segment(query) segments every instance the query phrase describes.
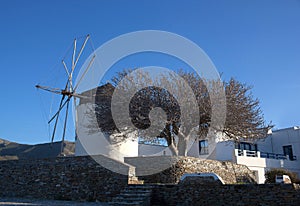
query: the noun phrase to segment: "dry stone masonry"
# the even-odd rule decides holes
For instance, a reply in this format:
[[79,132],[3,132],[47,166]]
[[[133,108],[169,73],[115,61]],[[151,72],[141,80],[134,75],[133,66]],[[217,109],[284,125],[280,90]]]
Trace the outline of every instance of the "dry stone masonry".
[[[95,159],[88,156],[83,156],[81,157],[64,157],[53,159],[27,160],[22,160],[0,161],[0,197],[28,197],[63,200],[76,200],[93,201],[97,200],[102,201],[108,201],[128,185],[128,175],[124,175],[112,172],[103,167],[93,160]],[[128,170],[128,174],[134,170],[134,168],[115,161],[111,161],[111,164],[119,164],[120,167]],[[99,158],[104,158],[103,156],[99,156]]]
[[300,191],[296,185],[288,184],[234,184],[228,185],[212,184],[188,184],[171,185],[157,185],[152,191],[151,205],[162,205],[169,206],[178,205],[182,206],[199,205],[212,205],[216,206],[223,205],[230,205],[251,206],[262,205],[271,206],[275,205],[288,206],[300,206]]
[[[187,157],[170,157],[166,156],[158,157],[134,157],[125,159],[125,164],[100,155],[92,157],[87,156],[75,157],[63,157],[51,159],[27,160],[18,160],[0,161],[0,197],[22,197],[46,199],[86,201],[97,201],[110,202],[110,205],[117,205],[121,204],[132,205],[226,205],[300,205],[300,189],[296,185],[270,184],[263,185],[253,184],[253,174],[246,166],[238,165],[228,162],[223,162]],[[186,180],[181,182],[179,180],[184,173],[197,173],[200,172],[213,172],[219,175],[227,185],[217,184],[210,181],[196,181],[192,178]],[[144,176],[139,176],[139,172],[143,173],[147,170],[152,170],[163,162],[169,164],[170,168],[163,170],[156,174]],[[117,167],[129,175],[122,175],[118,173],[114,173],[98,164],[94,159],[105,162],[113,167]],[[128,182],[145,183],[140,185],[128,185]],[[235,184],[237,183],[249,183],[247,184]]]
[[[186,173],[215,173],[221,177],[226,184],[243,183],[255,183],[255,177],[249,168],[243,165],[238,165],[234,163],[230,162],[224,162],[213,160],[209,160],[190,157],[159,156],[154,156],[152,157],[129,157],[125,158],[125,162],[136,167],[136,174],[140,180],[142,180],[146,183],[178,183],[182,175]],[[140,174],[145,174],[145,171],[159,171],[158,173],[150,175],[144,176],[140,176]],[[168,168],[161,171],[157,170],[164,167]],[[163,163],[169,166],[169,168],[161,165]]]

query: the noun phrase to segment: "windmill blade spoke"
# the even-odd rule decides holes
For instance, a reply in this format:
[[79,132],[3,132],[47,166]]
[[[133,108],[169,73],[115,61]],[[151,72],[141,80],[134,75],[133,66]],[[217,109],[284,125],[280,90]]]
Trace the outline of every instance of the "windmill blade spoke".
[[84,72],[77,83],[73,91],[75,92],[78,87],[80,83],[83,79],[85,75],[86,75],[89,70],[95,59],[96,55],[94,54],[92,58]]
[[69,101],[68,101],[66,109],[65,121],[64,122],[63,132],[62,141],[61,152],[63,152],[63,148],[64,142],[66,132],[66,128],[68,116],[69,109],[68,111],[69,105]]
[[40,89],[50,92],[58,94],[61,94],[61,89],[48,87],[46,86],[36,85],[35,87],[38,89]]
[[81,99],[87,99],[90,97],[82,95],[75,93],[72,94],[72,95],[74,98],[77,97]]
[[72,79],[72,75],[71,75],[67,66],[65,62],[64,61],[63,59],[62,61],[62,65],[63,63],[66,72],[68,76],[68,81],[72,90],[73,90]]
[[52,122],[55,117],[58,116],[63,107],[70,101],[70,96],[59,108],[58,110],[48,122],[48,124]]
[[51,140],[51,144],[54,140],[55,134],[58,121],[59,114],[58,116],[57,114],[55,122],[53,129]]
[[77,123],[78,119],[76,108],[77,107],[76,102],[76,97],[74,96],[73,100],[73,104],[75,115],[75,140],[77,140],[77,127],[78,121]]
[[87,42],[90,37],[90,35],[87,35],[87,36],[83,44],[77,57],[75,61],[74,68],[75,68],[82,53],[84,48],[85,48]]
[[64,60],[62,60],[62,63],[66,72],[69,78],[70,74],[69,71]]
[[[52,135],[51,142],[53,142],[55,135],[57,125],[58,121],[59,113],[58,114],[56,117],[55,124],[54,123],[53,131]],[[62,106],[64,98],[66,97],[62,96],[59,106],[60,108]]]
[[74,45],[72,58],[72,62],[71,75],[71,77],[75,68],[75,59],[76,51],[77,41],[75,37],[74,41]]

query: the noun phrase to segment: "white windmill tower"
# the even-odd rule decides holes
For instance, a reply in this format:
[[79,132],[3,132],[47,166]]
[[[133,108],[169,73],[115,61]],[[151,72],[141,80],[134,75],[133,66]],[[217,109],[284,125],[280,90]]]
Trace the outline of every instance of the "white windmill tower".
[[[92,94],[85,95],[89,91],[81,91],[80,84],[84,84],[84,80],[88,72],[93,72],[93,69],[98,69],[96,63],[96,52],[93,52],[82,66],[80,73],[79,71],[80,76],[76,78],[76,84],[74,84],[74,71],[78,66],[78,62],[83,52],[90,37],[88,34],[77,53],[77,39],[74,40],[71,61],[71,65],[67,65],[65,59],[62,60],[62,64],[67,75],[67,80],[63,89],[49,87],[49,86],[36,85],[36,88],[48,91],[62,96],[57,110],[48,122],[48,124],[53,123],[53,127],[51,139],[52,143],[57,135],[57,126],[59,121],[63,121],[63,126],[61,142],[61,153],[63,153],[66,133],[69,109],[71,100],[73,101],[75,112],[75,148],[75,155],[79,156],[86,155],[96,155],[101,154],[117,160],[124,161],[125,156],[138,156],[138,141],[128,141],[122,142],[121,146],[112,144],[106,140],[109,139],[113,136],[101,133],[101,132],[90,135],[85,127],[89,120],[86,117],[86,112],[92,103],[94,105]],[[85,99],[84,103],[77,104],[77,99],[81,100]],[[65,108],[64,118],[60,120],[60,116]],[[97,90],[97,88],[93,88],[90,90]],[[77,93],[79,89],[81,93]]]

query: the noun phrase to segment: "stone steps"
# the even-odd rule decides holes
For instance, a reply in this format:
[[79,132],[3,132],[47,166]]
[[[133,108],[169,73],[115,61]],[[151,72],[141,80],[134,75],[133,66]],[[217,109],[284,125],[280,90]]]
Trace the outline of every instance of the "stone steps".
[[137,177],[133,176],[134,177],[130,177],[128,181],[128,184],[139,184],[137,185],[141,184],[144,184],[144,181],[143,180],[139,180]]
[[119,205],[123,205],[138,206],[136,205],[149,206],[150,204],[150,199],[152,191],[153,186],[149,185],[129,185],[123,190],[122,190],[120,194],[113,198],[111,202],[109,202],[109,205],[115,205],[115,206]]

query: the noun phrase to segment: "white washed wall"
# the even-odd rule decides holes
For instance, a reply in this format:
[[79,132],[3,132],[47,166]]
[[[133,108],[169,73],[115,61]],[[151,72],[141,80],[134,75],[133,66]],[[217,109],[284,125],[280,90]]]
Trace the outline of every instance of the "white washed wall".
[[137,132],[134,132],[128,135],[126,139],[117,144],[110,144],[110,139],[114,136],[110,135],[104,134],[100,132],[92,134],[89,133],[86,125],[90,122],[86,115],[86,107],[89,105],[79,105],[77,108],[78,123],[77,124],[77,137],[75,151],[75,156],[95,155],[100,154],[105,155],[113,159],[118,160],[124,162],[124,157],[133,157],[138,156],[138,145]]

